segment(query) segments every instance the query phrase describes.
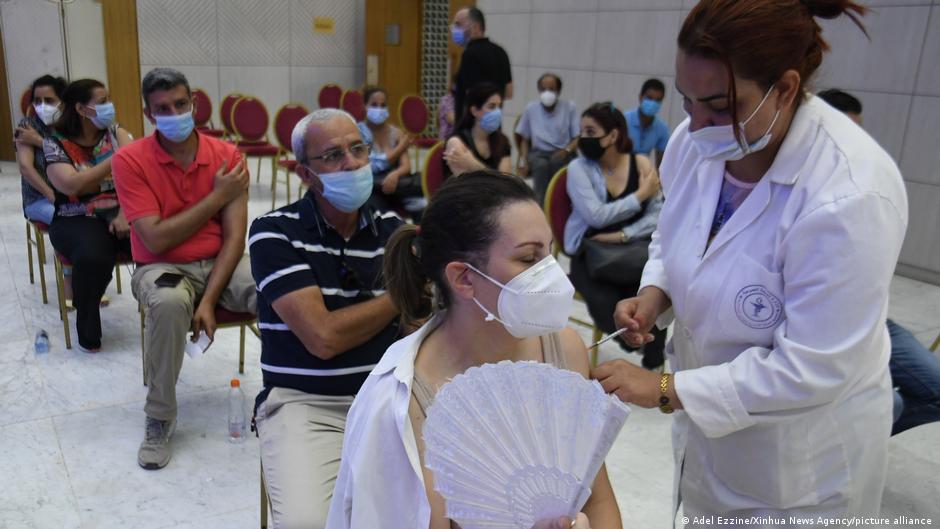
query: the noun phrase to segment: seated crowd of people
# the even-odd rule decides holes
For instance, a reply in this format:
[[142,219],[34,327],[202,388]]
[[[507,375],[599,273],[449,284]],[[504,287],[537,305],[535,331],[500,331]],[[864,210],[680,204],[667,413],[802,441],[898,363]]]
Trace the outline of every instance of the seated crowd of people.
[[[176,386],[187,340],[216,333],[215,308],[258,314],[264,388],[256,398],[253,425],[260,442],[262,464],[276,527],[327,527],[356,527],[377,526],[388,517],[412,515],[401,527],[447,527],[443,503],[423,462],[421,426],[438,387],[470,366],[505,360],[535,360],[590,376],[586,346],[565,320],[534,327],[526,315],[502,310],[505,304],[527,305],[519,295],[533,269],[550,275],[559,290],[576,289],[583,297],[595,326],[613,334],[616,303],[636,294],[664,199],[657,170],[670,135],[668,125],[657,116],[667,88],[656,78],[643,83],[637,108],[625,111],[610,102],[596,102],[579,113],[574,102],[562,99],[562,77],[546,71],[536,82],[537,99],[527,104],[514,130],[520,142],[513,166],[513,142],[502,132],[504,99],[512,96],[511,82],[467,84],[458,78],[440,124],[454,127],[445,138],[446,183],[431,197],[424,197],[408,152],[414,138],[390,122],[386,89],[365,88],[366,119],[360,123],[341,109],[320,108],[298,122],[290,139],[299,179],[310,188],[298,201],[248,221],[249,178],[244,158],[233,144],[194,130],[192,93],[187,79],[177,70],[157,67],[142,80],[144,113],[156,132],[135,140],[118,125],[107,88],[99,81],[40,77],[31,86],[33,113],[20,123],[16,140],[25,218],[48,225],[53,247],[69,260],[79,346],[90,354],[103,349],[100,307],[118,255],[131,254],[136,265],[131,289],[145,316],[145,426],[137,464],[151,471],[167,466],[177,417]],[[910,372],[940,374],[940,362],[905,330],[889,320],[894,347],[891,366],[896,388],[894,433],[940,418],[939,396]],[[597,527],[620,527],[620,514],[605,470],[600,470],[583,511]],[[555,241],[543,210],[551,179],[567,167],[566,193],[572,207],[561,241]],[[643,368],[658,370],[664,364],[665,328],[638,349],[620,340],[623,349],[641,352]],[[471,34],[482,30],[473,13],[461,13],[458,20]],[[558,242],[571,263],[567,274],[551,253]],[[413,432],[396,430],[396,418],[410,417]],[[847,99],[832,91],[833,106]],[[352,497],[371,508],[355,510]],[[862,113],[857,101],[844,111]]]

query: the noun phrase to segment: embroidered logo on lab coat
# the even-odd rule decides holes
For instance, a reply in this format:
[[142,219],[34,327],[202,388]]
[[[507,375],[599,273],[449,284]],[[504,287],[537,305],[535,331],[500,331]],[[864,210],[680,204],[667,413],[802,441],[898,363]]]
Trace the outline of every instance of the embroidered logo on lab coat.
[[756,329],[766,329],[774,326],[780,321],[782,313],[782,303],[777,297],[770,293],[768,289],[759,285],[750,285],[740,290],[735,298],[735,312],[738,318],[747,326]]

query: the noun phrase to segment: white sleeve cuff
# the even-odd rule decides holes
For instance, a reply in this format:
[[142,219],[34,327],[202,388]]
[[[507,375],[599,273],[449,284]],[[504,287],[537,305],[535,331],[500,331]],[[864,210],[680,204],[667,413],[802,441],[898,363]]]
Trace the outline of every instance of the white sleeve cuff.
[[757,423],[748,413],[735,389],[729,363],[676,372],[674,376],[674,386],[683,408],[690,418],[703,432],[708,438],[719,438],[751,426]]

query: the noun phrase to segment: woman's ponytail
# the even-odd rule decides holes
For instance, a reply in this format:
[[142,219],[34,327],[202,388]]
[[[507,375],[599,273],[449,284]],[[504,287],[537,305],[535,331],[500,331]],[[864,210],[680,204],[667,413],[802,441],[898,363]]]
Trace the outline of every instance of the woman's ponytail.
[[401,325],[408,329],[431,315],[431,300],[428,276],[424,273],[420,257],[420,226],[406,224],[399,227],[387,242],[383,270],[387,290],[394,305],[401,312]]

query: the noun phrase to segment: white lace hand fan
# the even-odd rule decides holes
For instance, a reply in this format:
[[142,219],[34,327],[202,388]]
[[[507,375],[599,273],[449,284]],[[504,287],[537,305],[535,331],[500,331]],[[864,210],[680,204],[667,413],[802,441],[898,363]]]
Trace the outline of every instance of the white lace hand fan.
[[423,430],[426,466],[433,472],[435,489],[444,497],[447,517],[459,523],[462,529],[488,528],[529,529],[539,520],[576,515],[588,499],[593,481],[630,411],[618,398],[607,395],[596,381],[587,381],[579,374],[540,363],[506,361],[471,368],[442,387],[428,411]]

